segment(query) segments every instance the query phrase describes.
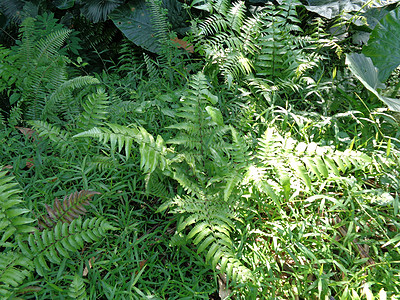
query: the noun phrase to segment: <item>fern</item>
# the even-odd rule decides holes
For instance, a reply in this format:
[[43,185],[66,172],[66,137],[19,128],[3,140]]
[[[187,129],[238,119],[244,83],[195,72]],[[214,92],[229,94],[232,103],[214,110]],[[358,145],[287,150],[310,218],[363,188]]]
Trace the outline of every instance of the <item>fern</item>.
[[146,66],[147,72],[151,79],[152,78],[159,78],[160,76],[159,69],[158,71],[157,65],[147,54],[143,54],[144,59]]
[[158,41],[161,45],[167,45],[169,40],[168,37],[169,30],[168,27],[168,19],[166,14],[162,7],[162,1],[158,0],[147,0],[151,16],[152,16],[151,21],[154,28],[155,33],[155,37],[157,37]]
[[20,206],[23,202],[19,195],[22,191],[17,188],[17,184],[13,182],[13,176],[6,176],[7,172],[0,172],[0,246],[2,249],[2,253],[0,253],[0,295],[7,298],[12,295],[12,290],[22,284],[25,278],[29,275],[32,270],[32,262],[20,253],[13,251],[15,246],[15,237],[18,235],[24,235],[34,231],[34,227],[30,225],[34,220],[25,215],[30,211]]
[[78,119],[78,124],[81,128],[86,129],[101,125],[103,121],[107,118],[106,116],[107,112],[106,110],[108,106],[108,96],[104,90],[105,89],[98,89],[96,93],[88,96],[87,99],[83,105],[84,110],[81,114],[79,121]]
[[44,137],[48,138],[63,151],[69,146],[69,142],[70,134],[66,131],[62,129],[55,125],[52,125],[44,121],[30,121],[29,124],[33,127],[40,137],[44,136]]
[[[72,92],[94,84],[98,84],[99,80],[90,76],[81,76],[74,78],[70,79],[64,82],[53,91],[47,98],[42,110],[41,115],[41,120],[49,120],[55,122],[62,123],[58,115],[60,111],[64,113],[62,107],[65,106],[65,103],[71,101],[68,99],[74,98]],[[57,105],[61,107],[57,112],[55,108]]]
[[16,188],[17,184],[13,182],[13,177],[7,176],[7,172],[4,171],[0,173],[0,238],[1,236],[0,245],[2,247],[8,247],[12,245],[11,237],[17,234],[32,232],[34,228],[30,225],[34,220],[24,215],[30,211],[18,206],[24,201],[17,195],[22,192]]
[[[252,181],[257,189],[270,197],[277,203],[279,203],[280,194],[287,200],[301,193],[312,195],[320,193],[321,183],[323,187],[328,183],[340,185],[346,182],[348,176],[359,170],[364,172],[379,168],[385,165],[381,162],[374,162],[374,159],[362,152],[348,149],[344,151],[335,150],[327,146],[320,146],[315,143],[311,143],[299,142],[289,136],[283,137],[273,128],[268,128],[260,140],[255,158],[259,161],[259,164],[254,165],[249,168],[244,182]],[[387,160],[386,164],[392,165],[394,163]]]
[[[158,135],[156,139],[143,128],[134,126],[130,128],[114,124],[108,124],[108,128],[94,128],[76,135],[73,137],[95,137],[103,143],[111,142],[111,147],[120,151],[124,149],[128,156],[133,142],[138,143],[141,156],[141,166],[145,173],[152,174],[157,171],[177,181],[186,193],[167,201],[159,208],[160,212],[168,207],[181,218],[177,228],[177,235],[183,234],[188,228],[194,226],[186,237],[197,245],[198,253],[204,253],[207,262],[214,268],[219,265],[221,272],[227,273],[232,279],[244,281],[252,278],[250,271],[236,258],[231,234],[235,227],[234,222],[235,215],[232,206],[238,198],[233,192],[241,179],[241,174],[247,165],[245,157],[247,148],[242,146],[242,141],[236,131],[225,125],[221,113],[215,106],[218,102],[218,98],[209,91],[206,77],[201,72],[193,77],[188,86],[187,92],[181,99],[182,106],[176,110],[176,115],[180,122],[167,127],[177,132],[175,136],[166,141]],[[226,141],[231,130],[234,142],[233,146]]]
[[68,296],[72,299],[84,300],[87,299],[87,295],[83,278],[81,277],[77,274],[75,274],[74,278],[68,290]]
[[224,76],[230,85],[233,81],[251,73],[253,68],[253,63],[249,56],[255,54],[257,47],[255,41],[260,32],[258,24],[259,20],[256,16],[251,16],[248,12],[244,2],[240,1],[230,5],[228,1],[219,1],[215,2],[211,2],[211,10],[216,10],[213,14],[200,24],[194,30],[199,42],[199,50],[204,53],[209,62],[206,67],[212,70],[216,67]]
[[[18,100],[22,105],[26,119],[43,121],[48,120],[62,124],[62,119],[71,120],[71,115],[74,115],[74,107],[80,102],[75,100],[72,94],[73,91],[99,82],[98,80],[89,76],[78,77],[73,79],[68,80],[67,69],[68,58],[60,54],[63,46],[71,33],[71,30],[63,28],[58,28],[43,36],[36,32],[35,25],[35,19],[30,18],[26,18],[22,24],[20,32],[21,42],[16,49],[16,55],[8,58],[9,62],[14,61],[14,73],[11,78],[6,79],[14,82],[17,90]],[[60,111],[65,114],[59,116],[60,112],[56,110],[57,106],[64,108]]]
[[290,2],[280,6],[276,9],[272,8],[265,8],[261,15],[261,19],[263,24],[261,33],[258,44],[261,49],[261,51],[256,60],[257,71],[257,75],[267,77],[272,80],[280,77],[285,78],[292,76],[297,67],[297,63],[296,60],[298,56],[295,51],[296,45],[294,43],[295,39],[292,33],[302,31],[296,24],[300,22],[297,17],[295,6],[299,3],[296,1],[288,1]]
[[78,192],[71,193],[69,196],[65,196],[62,203],[56,198],[52,208],[46,204],[46,208],[48,215],[43,216],[38,220],[40,225],[41,229],[46,228],[52,228],[60,221],[64,223],[71,223],[73,220],[86,213],[86,209],[83,207],[88,205],[91,197],[96,194],[101,194],[98,192],[83,190],[78,193]]
[[84,221],[80,218],[73,220],[70,224],[58,222],[53,229],[46,229],[41,232],[36,231],[28,237],[27,242],[19,236],[17,239],[18,245],[24,255],[28,258],[33,261],[36,271],[40,276],[44,276],[46,271],[50,271],[47,261],[56,264],[61,264],[63,258],[70,258],[70,253],[74,253],[83,248],[85,242],[90,243],[98,240],[104,236],[108,230],[113,230],[117,229],[104,220],[99,218],[91,218]]
[[0,296],[5,299],[9,299],[9,297],[12,297],[12,290],[20,286],[24,281],[30,274],[33,269],[33,265],[31,260],[30,260],[20,253],[19,252],[6,252],[0,253]]

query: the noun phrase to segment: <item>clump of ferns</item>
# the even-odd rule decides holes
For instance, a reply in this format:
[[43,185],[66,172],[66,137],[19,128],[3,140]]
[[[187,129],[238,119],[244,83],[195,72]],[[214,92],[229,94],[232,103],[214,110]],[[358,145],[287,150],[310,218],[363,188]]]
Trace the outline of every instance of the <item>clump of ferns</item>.
[[47,213],[38,218],[39,228],[42,230],[46,228],[50,229],[57,225],[58,222],[66,223],[70,224],[73,220],[86,213],[85,206],[89,206],[90,198],[93,196],[101,193],[93,191],[83,190],[82,191],[73,193],[69,195],[65,196],[62,202],[57,198],[55,199],[52,207],[46,204],[45,205]]
[[356,194],[374,194],[376,199],[380,198],[383,202],[385,197],[384,193],[376,193],[370,190],[364,190],[363,186],[368,177],[364,174],[368,174],[378,180],[384,177],[385,172],[391,172],[396,164],[395,160],[389,157],[381,156],[369,156],[365,152],[348,149],[340,151],[328,146],[321,146],[313,142],[301,142],[292,138],[289,134],[281,135],[275,128],[269,127],[259,140],[254,162],[249,168],[244,183],[252,182],[252,187],[268,197],[279,207],[285,202],[292,201],[297,197],[301,199],[315,199],[315,197],[326,197],[319,194],[324,192],[330,194],[339,196],[350,191]]
[[23,206],[23,199],[19,196],[22,192],[14,181],[14,177],[7,175],[7,171],[0,171],[0,246],[3,250],[0,254],[0,296],[7,299],[16,297],[21,292],[20,287],[31,280],[35,271],[40,276],[45,276],[53,269],[48,265],[74,264],[71,260],[76,253],[84,247],[84,243],[92,243],[99,240],[105,236],[107,231],[117,229],[104,219],[95,217],[83,219],[79,217],[84,213],[84,207],[92,196],[99,193],[90,191],[75,192],[65,198],[63,202],[56,200],[53,208],[47,207],[48,215],[40,217],[45,227],[41,231],[32,226],[35,220],[29,217],[30,211]]
[[212,15],[192,29],[197,43],[196,50],[205,56],[207,60],[207,64],[204,69],[211,73],[214,71],[220,72],[228,83],[245,75],[251,73],[253,66],[249,57],[257,51],[258,47],[255,41],[259,33],[259,20],[257,16],[247,16],[248,12],[244,1],[239,1],[231,4],[229,0],[222,0],[218,1],[209,1],[203,9],[209,11]]
[[[180,104],[174,110],[176,123],[166,127],[170,130],[169,137],[166,141],[160,136],[153,137],[145,128],[133,125],[128,127],[115,124],[107,124],[107,127],[95,127],[74,137],[93,137],[98,139],[103,143],[111,143],[111,148],[125,151],[129,158],[133,142],[138,142],[142,169],[146,174],[168,177],[178,183],[181,188],[182,192],[166,200],[158,211],[163,211],[168,208],[178,216],[177,232],[172,242],[177,245],[191,241],[196,245],[198,253],[204,253],[206,260],[214,269],[220,264],[220,271],[226,273],[234,280],[245,281],[252,278],[250,270],[236,257],[234,243],[230,235],[235,231],[236,218],[234,209],[236,200],[235,188],[240,178],[241,170],[246,163],[247,156],[240,151],[243,146],[241,139],[234,129],[224,124],[221,112],[215,107],[219,99],[209,91],[209,84],[205,76],[200,73],[192,78],[181,98]],[[149,178],[149,189],[156,187],[157,195],[163,190]]]

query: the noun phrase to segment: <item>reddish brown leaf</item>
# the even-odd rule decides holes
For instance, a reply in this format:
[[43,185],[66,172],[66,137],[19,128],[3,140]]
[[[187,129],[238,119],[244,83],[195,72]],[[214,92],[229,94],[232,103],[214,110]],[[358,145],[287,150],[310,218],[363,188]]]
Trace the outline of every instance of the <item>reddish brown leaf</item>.
[[[33,137],[32,136],[36,133],[33,129],[29,128],[20,127],[16,126],[15,128],[16,128],[24,135],[29,139]],[[35,138],[32,139],[35,140]]]
[[172,39],[173,42],[176,43],[178,48],[182,48],[189,52],[190,53],[194,53],[194,49],[193,45],[192,45],[185,41],[176,37],[177,38]]
[[33,167],[34,167],[34,162],[33,164],[34,160],[33,158],[28,158],[26,163],[26,167],[29,169]]

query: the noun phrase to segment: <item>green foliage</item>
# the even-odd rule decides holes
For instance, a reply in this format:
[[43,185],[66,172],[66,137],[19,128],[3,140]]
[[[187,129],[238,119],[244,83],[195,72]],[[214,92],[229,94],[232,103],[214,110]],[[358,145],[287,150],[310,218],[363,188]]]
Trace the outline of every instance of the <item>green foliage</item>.
[[52,208],[46,204],[46,209],[48,214],[41,217],[38,221],[41,228],[52,228],[60,221],[64,223],[70,223],[80,215],[86,214],[86,209],[83,207],[89,205],[90,197],[96,194],[101,194],[93,191],[81,190],[83,191],[73,193],[68,196],[65,196],[62,203],[56,198],[53,205],[54,208]]
[[19,237],[17,240],[19,248],[26,257],[32,260],[37,273],[41,276],[45,276],[46,272],[51,270],[46,261],[56,264],[61,264],[63,258],[70,258],[71,253],[75,253],[84,247],[84,242],[91,243],[100,239],[105,236],[106,231],[116,229],[103,219],[102,218],[89,218],[84,221],[80,218],[73,220],[70,224],[59,222],[51,229],[45,229],[41,232],[35,230],[34,234],[29,235],[26,241]]
[[377,90],[386,87],[383,83],[379,81],[379,71],[373,64],[371,58],[367,57],[363,54],[353,53],[346,55],[346,61],[349,67],[352,72],[363,84],[363,85],[383,102],[388,105],[389,109],[394,110],[392,111],[400,112],[400,100],[391,98],[381,95]]
[[129,3],[122,6],[112,12],[109,16],[119,30],[131,41],[149,51],[156,53],[162,52],[162,46],[167,44],[169,40],[170,23],[174,24],[173,29],[180,31],[186,27],[184,23],[186,15],[180,2],[175,0],[169,0],[165,1],[157,0],[150,0],[146,1],[142,0],[135,3]]
[[[154,138],[143,127],[134,127],[130,128],[113,124],[108,124],[109,128],[95,128],[79,134],[74,137],[95,137],[103,143],[111,142],[111,148],[115,149],[117,145],[120,152],[123,148],[128,158],[133,141],[140,144],[141,168],[147,173],[151,173],[158,169],[165,175],[177,181],[186,193],[186,195],[176,197],[162,206],[161,211],[169,206],[174,208],[173,212],[182,215],[177,228],[177,234],[185,231],[186,227],[196,223],[196,225],[188,235],[198,247],[198,254],[208,250],[205,254],[206,260],[215,269],[219,262],[221,272],[226,272],[234,280],[246,281],[252,277],[250,272],[236,257],[234,253],[230,233],[234,229],[233,216],[230,206],[235,200],[230,198],[234,183],[238,181],[234,176],[238,173],[234,168],[234,161],[230,162],[229,157],[233,147],[225,141],[225,137],[230,128],[224,125],[220,111],[214,107],[219,99],[208,90],[206,77],[200,73],[193,77],[186,95],[181,100],[182,106],[177,109],[176,115],[181,121],[168,127],[178,131],[174,137],[165,142],[161,136]],[[168,148],[166,144],[177,145]]]
[[4,72],[1,77],[10,84],[15,83],[15,88],[14,93],[10,98],[13,104],[16,102],[24,108],[25,118],[33,120],[46,120],[47,118],[53,121],[61,118],[55,112],[55,105],[64,105],[69,108],[69,115],[74,113],[71,107],[71,100],[73,91],[100,81],[88,76],[75,78],[68,80],[67,67],[68,58],[60,54],[60,49],[63,45],[71,32],[71,30],[63,28],[50,32],[44,36],[40,36],[40,31],[36,32],[35,20],[31,18],[26,18],[21,26],[21,42],[15,50],[16,54],[9,58],[14,68],[12,74]]
[[85,1],[83,6],[81,10],[82,14],[90,20],[96,23],[100,21],[105,21],[107,18],[110,12],[111,12],[118,7],[124,2],[120,0],[105,0],[107,1],[101,0],[103,1],[95,0],[88,0],[90,1]]
[[379,69],[379,80],[384,83],[389,77],[395,68],[396,69],[400,64],[400,39],[396,33],[400,31],[400,8],[397,8],[386,15],[377,25],[372,32],[367,44],[363,49],[362,53],[371,58],[374,64]]
[[12,251],[15,244],[15,237],[19,235],[25,235],[35,230],[31,225],[34,220],[26,216],[29,211],[21,205],[23,201],[19,195],[22,191],[17,188],[17,183],[13,182],[13,176],[7,176],[7,171],[0,171],[0,237],[1,235],[0,245],[2,252],[0,255],[0,295],[7,298],[11,293],[11,289],[19,287],[29,275],[32,269],[32,262],[21,253]]
[[87,296],[85,288],[85,284],[83,278],[81,277],[77,274],[75,274],[73,281],[70,286],[69,290],[68,291],[68,296],[74,299],[82,300],[87,299]]
[[[290,137],[283,137],[277,133],[274,129],[270,128],[264,134],[261,138],[259,143],[258,158],[264,165],[271,169],[272,173],[275,173],[280,180],[280,182],[286,193],[286,184],[290,190],[290,179],[297,178],[305,187],[305,191],[314,191],[319,190],[312,186],[312,181],[320,181],[330,178],[334,180],[342,174],[346,174],[349,170],[356,170],[358,169],[367,170],[372,161],[370,157],[364,153],[348,149],[344,152],[335,150],[327,146],[322,147],[314,143],[307,144],[303,142],[299,142]],[[264,173],[267,170],[258,170],[258,172]],[[259,178],[260,182],[263,182],[263,178]],[[288,198],[288,193],[284,195]]]
[[18,234],[25,234],[33,231],[33,227],[30,225],[34,220],[25,216],[30,211],[19,206],[24,201],[18,196],[21,192],[16,186],[18,185],[12,181],[13,177],[6,175],[7,171],[0,171],[0,199],[1,209],[0,214],[1,222],[0,220],[1,247],[10,247],[13,242],[13,237]]
[[[82,35],[101,61],[65,57],[76,45],[76,40],[67,42],[71,34],[49,14],[38,17],[36,21],[28,18],[21,28],[21,40],[13,49],[0,48],[0,96],[13,106],[0,120],[0,159],[23,189],[23,200],[17,196],[21,192],[6,173],[0,170],[0,199],[6,203],[0,210],[0,294],[2,298],[147,299],[202,299],[231,297],[237,299],[348,299],[359,297],[395,297],[399,295],[399,191],[400,119],[396,113],[381,108],[382,103],[357,86],[341,56],[342,52],[360,52],[358,47],[325,32],[332,22],[316,18],[296,1],[278,1],[279,5],[223,1],[197,1],[184,4],[168,1],[148,1],[143,12],[160,47],[158,54],[146,53],[129,41],[113,44],[120,56],[118,61],[109,53],[111,37],[105,30],[106,23],[90,24],[88,20],[63,18],[63,24],[84,30]],[[80,14],[75,8],[99,8],[91,16],[99,20],[126,8],[118,1],[56,1],[58,13]],[[347,57],[350,70],[377,93],[380,86],[377,72],[369,60],[353,54]],[[183,6],[191,14],[193,27],[187,38],[170,34],[184,19],[179,11]],[[138,31],[138,39],[149,39],[132,19],[123,24]],[[397,93],[398,78],[393,74],[389,82],[393,99]],[[35,5],[28,4],[23,13],[36,15]],[[69,66],[71,62],[88,76],[76,77],[78,71]],[[31,214],[38,217],[39,229],[33,228]],[[185,40],[196,47],[193,56]],[[39,10],[50,8],[42,1]],[[175,41],[189,51],[176,48]],[[120,227],[116,235],[106,233]]]
[[261,14],[261,19],[262,25],[260,38],[257,44],[260,48],[260,52],[256,60],[256,72],[259,77],[263,77],[274,82],[279,78],[285,79],[295,77],[295,73],[300,63],[301,52],[298,48],[294,34],[302,31],[298,25],[299,21],[297,17],[296,6],[300,3],[296,1],[286,1],[284,5],[280,5],[277,9],[270,8],[265,9]]
[[244,75],[251,73],[253,66],[251,59],[247,56],[254,54],[257,50],[256,39],[260,33],[258,16],[252,17],[246,17],[247,9],[244,2],[240,1],[232,5],[227,1],[220,1],[214,2],[210,1],[206,6],[201,7],[202,9],[215,12],[193,29],[196,39],[198,51],[205,56],[208,62],[206,67],[211,68],[209,72],[213,72],[214,68],[221,72],[227,81],[231,83],[234,79],[238,79]]
[[[84,221],[77,217],[84,212],[83,205],[88,203],[88,198],[99,193],[87,191],[76,192],[65,198],[62,205],[57,199],[53,209],[46,206],[49,217],[43,217],[40,222],[50,229],[45,229],[41,232],[30,225],[34,220],[25,216],[31,211],[20,206],[24,201],[17,195],[22,192],[17,188],[17,184],[12,182],[14,177],[8,176],[4,170],[0,175],[0,230],[1,238],[0,245],[3,250],[0,256],[0,296],[7,297],[12,295],[14,289],[18,289],[34,269],[41,276],[46,276],[47,271],[51,270],[48,263],[55,264],[61,264],[64,259],[69,257],[84,247],[84,242],[91,243],[105,237],[106,231],[117,229],[102,218],[89,218]],[[82,290],[76,281],[73,286],[77,289]]]

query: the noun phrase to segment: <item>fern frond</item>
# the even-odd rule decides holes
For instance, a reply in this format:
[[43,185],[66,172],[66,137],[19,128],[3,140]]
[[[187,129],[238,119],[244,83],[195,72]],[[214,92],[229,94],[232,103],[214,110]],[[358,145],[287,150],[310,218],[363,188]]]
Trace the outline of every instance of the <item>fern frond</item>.
[[35,45],[35,37],[34,33],[35,29],[35,19],[29,17],[24,19],[25,20],[21,23],[20,32],[20,37],[22,41],[21,47],[18,50],[18,60],[17,65],[20,67],[26,64],[31,64],[34,57]]
[[210,35],[214,34],[218,32],[225,31],[227,27],[227,22],[222,16],[218,15],[214,15],[209,17],[199,25],[200,33],[202,35]]
[[213,0],[212,2],[212,6],[216,11],[217,12],[221,14],[221,15],[225,15],[227,13],[230,3],[230,1],[228,0]]
[[152,15],[151,21],[155,32],[155,36],[163,47],[167,45],[169,40],[168,37],[168,20],[167,16],[163,10],[162,5],[162,1],[158,0],[147,0],[146,1],[149,5],[150,11],[151,17]]
[[72,92],[77,89],[80,89],[87,86],[100,83],[98,79],[91,76],[79,76],[66,81],[57,87],[46,100],[45,104],[42,111],[42,115],[41,119],[44,120],[51,114],[54,114],[54,108],[57,103],[60,102],[69,97],[72,97]]
[[91,154],[88,164],[89,163],[90,165],[94,165],[98,170],[103,171],[107,170],[114,169],[118,166],[118,162],[114,159],[112,157],[97,155],[92,156]]
[[50,271],[47,261],[57,264],[61,263],[63,258],[70,258],[70,253],[74,253],[83,248],[84,242],[91,243],[104,237],[108,230],[117,230],[105,220],[98,218],[94,218],[86,219],[83,223],[81,218],[73,220],[70,224],[59,222],[53,229],[46,229],[41,232],[36,231],[28,237],[27,244],[22,238],[17,237],[19,247],[24,255],[32,261],[37,272],[40,276],[44,276],[47,271]]
[[146,66],[147,71],[151,79],[152,78],[159,78],[160,76],[159,70],[156,64],[147,54],[143,54],[144,59]]
[[39,64],[44,60],[47,61],[53,56],[58,56],[58,51],[63,45],[65,41],[68,37],[72,30],[66,29],[61,29],[51,33],[47,36],[37,42],[36,50],[37,54],[36,59]]
[[59,148],[63,151],[70,145],[69,141],[70,137],[69,133],[66,131],[60,128],[55,125],[52,125],[44,121],[32,121],[28,122],[35,130],[38,133],[39,137],[43,136],[49,139]]
[[257,43],[257,39],[260,33],[260,20],[258,16],[254,17],[245,19],[241,28],[240,34],[240,38],[242,43],[241,47],[245,50],[244,51],[252,55],[253,55],[258,52],[260,47]]
[[242,27],[245,16],[246,7],[245,6],[245,2],[243,1],[239,1],[235,3],[234,3],[228,12],[228,20],[232,29],[237,32],[240,32]]
[[[0,296],[8,299],[12,293],[12,289],[18,287],[29,274],[32,269],[32,262],[27,258],[14,250],[15,246],[15,237],[28,234],[35,230],[31,224],[34,220],[25,216],[30,210],[20,207],[23,202],[19,195],[22,191],[17,188],[17,183],[13,182],[14,177],[10,176],[5,171],[0,173],[0,247],[3,251],[0,254]],[[0,165],[0,170],[4,169]]]
[[327,146],[319,146],[315,143],[309,143],[299,142],[290,137],[283,137],[274,128],[269,128],[259,141],[259,147],[257,156],[263,163],[267,167],[273,167],[277,173],[286,176],[293,174],[303,182],[309,191],[312,189],[312,181],[325,179],[329,177],[336,177],[351,170],[360,169],[365,169],[371,164],[372,160],[369,156],[362,152],[348,149],[343,152],[331,148]]
[[110,129],[106,128],[94,128],[76,135],[73,137],[94,137],[104,144],[111,143],[111,148],[114,150],[118,143],[118,151],[121,151],[124,147],[127,159],[129,157],[132,145],[134,141],[140,145],[139,149],[141,156],[141,168],[147,173],[152,173],[156,167],[160,167],[162,171],[165,169],[167,162],[165,156],[168,150],[163,139],[159,136],[154,140],[153,136],[148,133],[143,127],[132,127],[130,128],[115,124],[107,124]]
[[113,124],[107,124],[111,129],[105,128],[99,128],[95,127],[89,130],[85,131],[73,136],[73,138],[82,137],[92,137],[98,139],[101,143],[106,144],[110,141],[112,150],[114,150],[118,142],[118,151],[121,151],[125,146],[125,153],[127,158],[129,157],[132,145],[134,140],[140,140],[140,133],[139,129],[135,127],[129,128],[124,126]]
[[35,229],[30,225],[34,220],[25,216],[30,211],[18,206],[23,203],[22,199],[18,196],[22,191],[16,187],[19,185],[13,181],[13,176],[8,176],[6,171],[4,171],[0,173],[0,243],[0,247],[6,247],[11,246],[9,239],[13,236],[19,233],[26,233],[31,232]]
[[87,295],[83,278],[77,274],[75,274],[74,278],[68,290],[68,296],[72,299],[82,300],[86,300],[87,299]]
[[240,262],[235,256],[230,235],[236,226],[229,217],[233,215],[226,202],[220,202],[216,199],[206,199],[204,196],[199,198],[186,196],[182,197],[177,196],[171,204],[176,206],[174,212],[188,212],[191,214],[187,217],[182,217],[177,227],[177,232],[181,234],[188,226],[194,225],[186,236],[188,240],[193,240],[193,244],[197,246],[197,253],[204,253],[207,262],[215,269],[219,266],[220,272],[228,274],[233,281],[239,280],[244,281],[253,279],[251,271]]
[[52,208],[46,204],[47,215],[43,215],[38,221],[41,229],[46,228],[52,228],[59,222],[70,223],[81,215],[84,215],[86,212],[85,206],[89,205],[90,199],[93,196],[101,193],[93,191],[83,190],[79,192],[70,193],[72,194],[65,196],[62,204],[57,197],[54,201],[53,208]]
[[83,106],[84,111],[82,112],[80,117],[78,121],[78,126],[84,129],[86,129],[102,125],[102,121],[106,120],[107,110],[106,112],[109,102],[109,98],[107,94],[104,89],[100,88],[94,93],[88,96]]
[[149,173],[146,177],[146,193],[152,195],[161,199],[171,199],[171,194],[169,190],[168,192],[167,186],[163,177],[159,174],[155,172],[151,173]]
[[25,278],[29,276],[30,272],[33,270],[33,266],[32,261],[19,253],[10,251],[6,252],[0,253],[0,296],[5,297],[2,299],[9,299],[11,296],[13,288],[16,288],[22,284]]

